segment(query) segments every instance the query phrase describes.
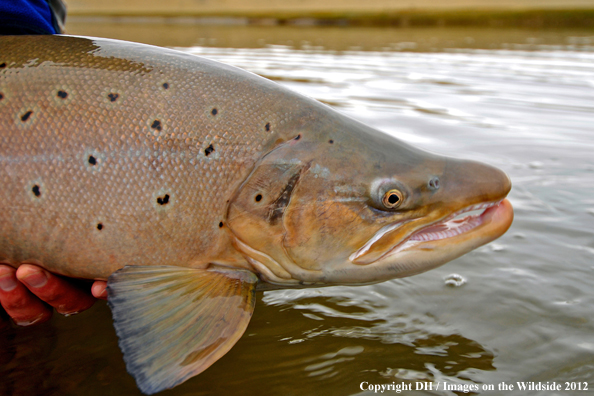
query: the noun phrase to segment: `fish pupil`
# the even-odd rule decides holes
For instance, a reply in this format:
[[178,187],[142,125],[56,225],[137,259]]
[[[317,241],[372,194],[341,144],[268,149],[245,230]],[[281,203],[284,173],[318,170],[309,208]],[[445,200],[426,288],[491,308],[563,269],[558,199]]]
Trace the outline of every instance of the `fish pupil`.
[[388,198],[388,202],[393,205],[394,204],[395,204],[401,199],[395,194],[391,194]]

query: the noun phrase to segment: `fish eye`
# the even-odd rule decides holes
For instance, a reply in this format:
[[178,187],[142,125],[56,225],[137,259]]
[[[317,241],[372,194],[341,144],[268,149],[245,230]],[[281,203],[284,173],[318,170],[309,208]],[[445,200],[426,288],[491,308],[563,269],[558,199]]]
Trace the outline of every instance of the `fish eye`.
[[383,197],[382,202],[386,208],[392,209],[396,208],[402,204],[403,198],[402,192],[398,191],[400,190],[393,189],[386,192]]

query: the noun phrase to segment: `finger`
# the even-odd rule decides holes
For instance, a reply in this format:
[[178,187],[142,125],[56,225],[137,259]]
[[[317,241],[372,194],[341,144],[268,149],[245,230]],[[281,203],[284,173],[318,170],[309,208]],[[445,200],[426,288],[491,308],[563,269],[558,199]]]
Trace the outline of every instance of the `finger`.
[[89,293],[81,288],[77,283],[55,275],[35,265],[23,264],[17,269],[16,274],[17,279],[26,285],[30,291],[42,300],[52,306],[61,314],[74,314],[85,310],[89,308],[94,304],[95,300]]
[[17,280],[15,269],[9,266],[4,265],[0,265],[0,303],[17,325],[24,326],[44,322],[50,319],[52,314],[52,309],[37,298],[22,284]]
[[99,299],[107,300],[107,292],[106,285],[107,287],[107,282],[103,281],[95,281],[91,288],[92,295],[96,298]]

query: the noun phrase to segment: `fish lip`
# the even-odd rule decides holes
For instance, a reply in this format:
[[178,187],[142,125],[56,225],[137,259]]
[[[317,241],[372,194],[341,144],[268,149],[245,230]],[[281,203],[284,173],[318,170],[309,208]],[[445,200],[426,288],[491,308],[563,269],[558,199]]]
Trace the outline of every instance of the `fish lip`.
[[[375,260],[367,263],[357,263],[357,259],[365,255],[374,243],[379,240],[387,233],[409,221],[397,222],[383,228],[362,247],[349,257],[350,261],[356,264],[363,264],[368,265],[382,260],[403,250],[425,243],[442,241],[461,236],[467,236],[474,230],[488,223],[487,219],[495,212],[501,208],[501,204],[506,200],[505,207],[509,206],[509,209],[503,209],[513,211],[510,205],[506,198],[495,201],[491,201],[470,205],[443,218],[426,225],[421,228],[416,230],[403,239]],[[465,220],[466,226],[462,225],[463,230],[456,230],[449,235],[435,238],[428,237],[424,238],[418,238],[431,228],[446,224],[460,215],[467,212],[484,209],[481,214],[465,217],[459,220]],[[445,231],[436,231],[432,234],[442,233]],[[508,225],[505,229],[499,236],[510,226]]]

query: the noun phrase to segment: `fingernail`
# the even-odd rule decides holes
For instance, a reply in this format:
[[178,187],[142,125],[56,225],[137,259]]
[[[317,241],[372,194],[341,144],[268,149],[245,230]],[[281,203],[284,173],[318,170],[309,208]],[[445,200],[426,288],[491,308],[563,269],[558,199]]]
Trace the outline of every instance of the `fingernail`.
[[46,285],[48,280],[47,274],[43,271],[39,271],[20,279],[21,281],[34,288],[38,288],[42,287]]
[[41,314],[29,321],[24,321],[14,322],[19,326],[20,326],[24,327],[32,325],[40,321],[44,316],[44,314]]
[[61,314],[66,317],[68,317],[72,315],[75,315],[79,313],[78,311],[74,311],[72,312],[65,313],[61,312],[58,312]]
[[101,286],[94,284],[91,289],[92,291],[92,295],[96,298],[106,298],[107,296],[107,289],[105,285]]
[[15,279],[14,280],[14,275],[10,274],[0,277],[0,289],[1,289],[6,292],[10,292],[11,291],[17,287],[17,283]]

